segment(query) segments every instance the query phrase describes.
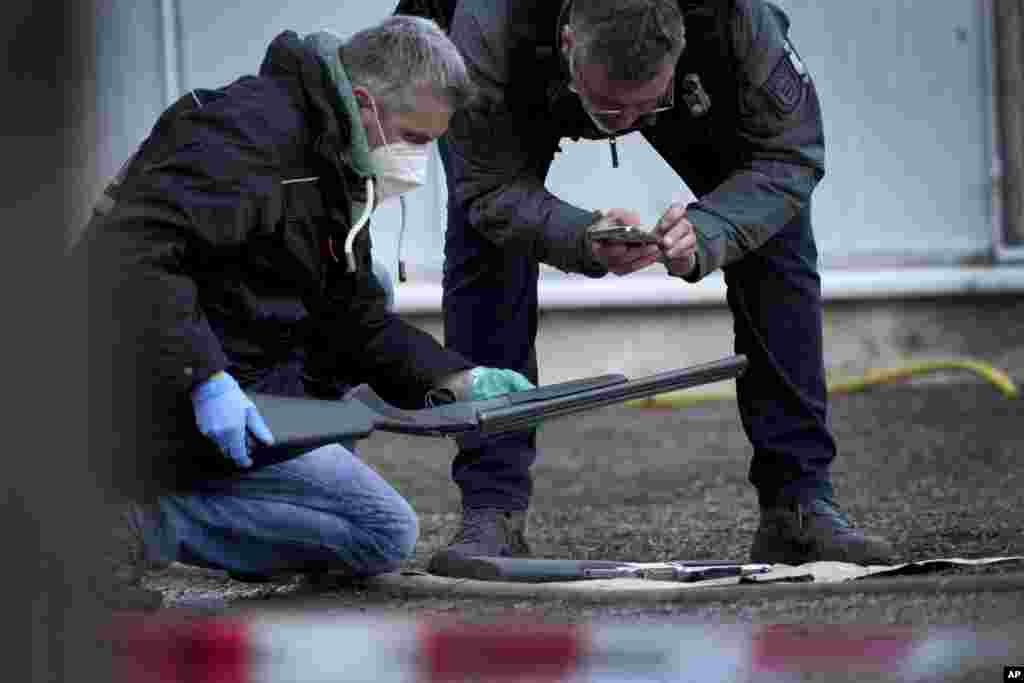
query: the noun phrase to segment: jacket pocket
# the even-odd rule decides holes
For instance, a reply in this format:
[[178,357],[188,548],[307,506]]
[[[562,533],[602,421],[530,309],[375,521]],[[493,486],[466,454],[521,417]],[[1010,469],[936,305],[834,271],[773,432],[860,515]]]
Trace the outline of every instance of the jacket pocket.
[[322,284],[324,263],[324,250],[328,232],[328,218],[320,187],[316,177],[307,177],[282,181],[282,216],[279,226],[279,237],[285,249],[315,281]]

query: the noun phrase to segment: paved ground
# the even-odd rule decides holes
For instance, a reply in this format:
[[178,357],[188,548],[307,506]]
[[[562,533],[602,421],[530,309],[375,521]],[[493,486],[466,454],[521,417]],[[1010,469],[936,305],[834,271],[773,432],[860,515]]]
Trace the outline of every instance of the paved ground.
[[[529,534],[538,554],[548,556],[645,560],[673,558],[745,558],[756,523],[756,500],[746,480],[749,450],[732,401],[717,401],[673,411],[615,407],[547,424],[539,434],[543,456],[535,469],[536,487]],[[833,398],[831,420],[842,451],[834,469],[838,500],[858,523],[889,538],[901,548],[906,560],[1024,554],[1024,475],[1019,465],[1024,443],[1022,400],[1009,400],[988,384],[960,375],[953,381],[928,381],[887,387]],[[233,609],[268,609],[329,606],[407,615],[486,619],[510,616],[557,621],[700,621],[756,624],[797,623],[960,625],[1024,633],[1024,590],[951,592],[935,589],[921,593],[817,595],[732,600],[728,602],[600,605],[555,601],[406,596],[387,594],[356,585],[314,587],[298,582],[257,586],[235,583],[221,574],[176,567],[149,580],[172,600],[182,597],[226,597]],[[447,474],[453,446],[445,441],[378,434],[363,443],[362,454],[406,495],[421,515],[421,538],[409,568],[422,568],[431,552],[445,543],[457,518],[458,495]],[[971,570],[971,576],[1024,572],[1024,566]]]

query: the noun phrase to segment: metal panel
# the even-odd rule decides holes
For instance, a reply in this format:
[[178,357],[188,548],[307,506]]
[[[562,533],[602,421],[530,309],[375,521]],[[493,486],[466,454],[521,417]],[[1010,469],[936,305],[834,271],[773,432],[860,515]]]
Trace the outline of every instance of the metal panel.
[[1024,4],[1019,0],[983,0],[985,7],[990,11],[994,60],[993,73],[995,135],[993,160],[996,189],[993,195],[994,219],[994,238],[997,257],[1004,261],[1024,262]]
[[282,31],[293,30],[301,35],[320,30],[327,30],[345,37],[386,17],[398,2],[361,2],[357,0],[307,0],[303,2],[282,3],[269,0],[251,0],[244,2],[209,2],[205,0],[178,0],[181,19],[184,74],[183,88],[216,87],[229,82],[242,75],[256,73],[269,43]]
[[[826,119],[828,174],[815,195],[816,228],[824,266],[914,260],[948,263],[991,247],[990,109],[989,44],[979,2],[914,0],[849,3],[838,0],[780,0],[792,19],[792,37],[818,84]],[[257,69],[267,44],[280,31],[289,27],[301,33],[324,28],[345,36],[384,17],[394,4],[320,0],[280,5],[266,0],[226,3],[180,0],[182,59],[181,88],[217,86]],[[639,135],[631,135],[620,141],[621,168],[612,170],[607,145],[566,141],[553,166],[548,186],[561,196],[588,209],[622,206],[637,210],[646,221],[653,221],[673,197],[688,196],[687,189]],[[116,134],[134,139],[146,131],[157,113],[150,90],[158,91],[159,43],[147,27],[160,24],[149,10],[119,1],[114,27],[142,26],[144,31],[120,39],[132,76],[123,71],[108,76],[133,85],[136,99]],[[438,164],[434,163],[430,187],[409,195],[409,221],[404,248],[412,275],[437,279],[442,259],[446,193]],[[395,204],[378,210],[373,227],[377,256],[394,269],[400,211]],[[132,146],[118,139],[117,151]]]
[[[861,2],[785,0],[779,3],[792,18],[791,37],[815,79],[821,97],[826,126],[827,175],[814,195],[815,226],[824,264],[919,259],[947,262],[990,246],[989,82],[986,73],[988,47],[982,13],[974,2],[919,0]],[[607,145],[567,143],[553,167],[549,185],[563,196],[588,208],[622,206],[639,210],[645,221],[654,220],[680,187],[677,178],[638,135],[630,135],[620,143],[621,168],[610,168]]]
[[874,254],[905,254],[943,261],[989,248],[991,240],[990,83],[988,75],[990,45],[981,7],[977,2],[920,0],[818,3],[807,0],[787,0],[781,3],[793,17],[793,37],[816,76],[826,119],[829,174],[816,196],[816,229],[826,262]]
[[102,179],[111,178],[148,133],[164,106],[162,23],[159,4],[155,1],[139,3],[134,0],[106,0],[103,4],[104,15],[97,23],[97,59],[96,86],[100,127],[96,169]]

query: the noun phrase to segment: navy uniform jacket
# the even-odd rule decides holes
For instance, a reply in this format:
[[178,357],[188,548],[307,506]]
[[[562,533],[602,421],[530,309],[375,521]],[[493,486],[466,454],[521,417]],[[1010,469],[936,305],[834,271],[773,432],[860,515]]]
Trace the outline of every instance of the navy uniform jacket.
[[343,243],[352,223],[352,202],[364,200],[364,182],[346,162],[351,125],[325,67],[292,31],[275,38],[257,77],[244,77],[221,89],[187,94],[161,117],[122,180],[105,215],[93,220],[75,251],[72,263],[87,267],[91,387],[90,424],[101,448],[112,450],[111,476],[120,491],[137,498],[168,490],[188,490],[205,479],[232,474],[234,466],[196,429],[189,391],[220,369],[231,372],[245,389],[279,394],[335,397],[345,386],[368,382],[389,402],[422,408],[425,394],[443,377],[472,365],[386,309],[383,289],[372,275],[369,232],[365,228],[354,242],[358,273],[347,272]]
[[[760,247],[807,206],[813,189],[824,174],[824,133],[815,88],[787,37],[789,21],[780,9],[762,0],[680,1],[685,13],[687,46],[676,71],[675,109],[641,121],[638,128],[699,198],[687,210],[698,237],[698,267],[691,279],[696,280]],[[449,132],[451,200],[462,206],[470,227],[500,246],[524,251],[540,261],[567,271],[599,276],[605,272],[592,258],[582,230],[594,220],[592,212],[566,203],[544,188],[547,171],[562,138],[601,138],[566,85],[569,76],[556,41],[568,14],[551,1],[555,11],[521,9],[532,3],[512,0],[460,0],[452,18],[451,37],[464,55],[483,96],[475,106],[456,114]],[[706,95],[711,105],[704,112],[688,103]],[[622,166],[623,182],[643,182]],[[701,88],[692,92],[693,75]],[[608,196],[607,206],[615,206],[614,196]]]

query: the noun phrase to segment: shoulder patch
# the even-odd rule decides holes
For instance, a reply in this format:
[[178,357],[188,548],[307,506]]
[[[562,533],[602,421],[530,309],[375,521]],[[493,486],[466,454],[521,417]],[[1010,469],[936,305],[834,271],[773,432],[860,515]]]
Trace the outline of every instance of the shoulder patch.
[[781,57],[762,88],[769,96],[781,113],[790,115],[797,107],[803,98],[805,87],[804,78],[794,61],[792,53],[787,50]]

